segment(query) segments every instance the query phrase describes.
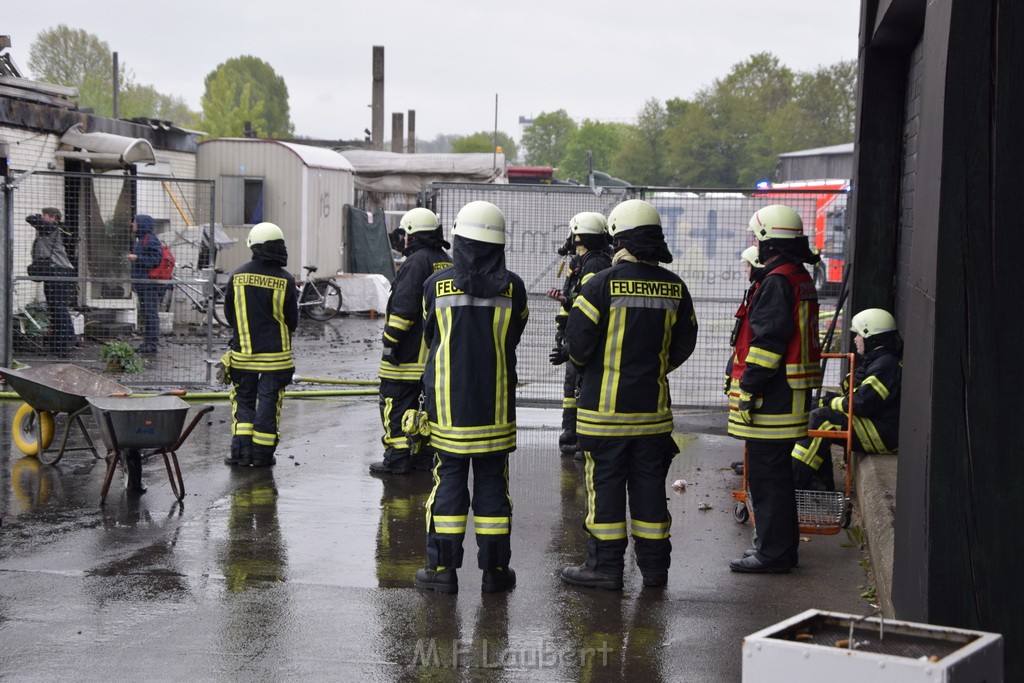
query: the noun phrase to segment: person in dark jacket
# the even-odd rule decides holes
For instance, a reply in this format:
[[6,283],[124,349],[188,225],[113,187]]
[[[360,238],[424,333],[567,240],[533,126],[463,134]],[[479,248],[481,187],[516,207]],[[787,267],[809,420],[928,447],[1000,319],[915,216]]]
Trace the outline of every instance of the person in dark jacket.
[[[433,471],[434,485],[427,502],[426,566],[415,573],[414,586],[443,593],[458,592],[457,569],[461,567],[469,509],[472,505],[483,592],[505,591],[515,586],[516,576],[510,565],[512,509],[508,478],[510,452],[516,449],[516,350],[529,316],[526,288],[521,278],[505,268],[505,219],[498,207],[486,201],[474,201],[461,208],[453,226],[453,267],[434,274],[424,284],[424,336],[428,351],[423,381],[432,448],[436,451]],[[472,497],[468,487],[470,469],[474,475]]]
[[[69,258],[63,241],[64,233],[61,227],[61,212],[58,208],[48,207],[41,210],[41,214],[34,214],[26,217],[26,221],[36,229],[37,234],[32,246],[31,255],[33,264],[47,264],[45,271],[49,277],[75,277],[76,272]],[[73,286],[73,282],[61,281],[44,281],[43,288],[50,328],[46,333],[47,351],[61,357],[66,357],[75,346],[74,330],[68,306]]]
[[746,442],[747,480],[757,522],[758,546],[730,563],[731,571],[758,573],[786,573],[798,564],[799,530],[791,458],[794,443],[806,437],[812,390],[821,386],[817,291],[804,263],[812,264],[820,260],[810,249],[799,214],[787,205],[770,205],[756,211],[748,223],[759,248],[759,260],[764,266],[764,274],[744,313],[735,342],[729,398],[728,434]]
[[132,234],[134,239],[133,250],[127,257],[131,265],[132,290],[136,292],[139,300],[139,324],[143,333],[143,343],[136,349],[140,354],[157,354],[159,342],[159,325],[158,306],[166,285],[145,281],[150,279],[149,271],[160,263],[162,256],[162,249],[160,241],[153,232],[155,223],[150,215],[138,214],[131,225]]
[[[872,454],[897,453],[898,449],[903,344],[892,315],[883,309],[874,308],[861,311],[853,317],[851,327],[859,359],[855,372],[853,400],[853,424],[852,449]],[[835,486],[829,440],[815,437],[799,440],[792,452],[792,465],[796,489],[835,491]],[[847,430],[850,401],[846,392],[848,379],[844,379],[844,394],[826,393],[822,398],[822,406],[810,411],[809,430]]]
[[398,230],[404,235],[402,253],[406,258],[394,279],[386,309],[386,319],[383,334],[383,352],[379,372],[379,408],[384,431],[382,442],[385,448],[383,461],[370,464],[369,471],[375,474],[405,474],[414,469],[430,469],[432,457],[422,450],[414,457],[410,454],[412,445],[402,426],[402,420],[407,411],[417,409],[422,389],[422,378],[426,357],[426,348],[423,341],[423,283],[431,275],[452,265],[451,258],[444,250],[451,247],[443,237],[443,230],[435,214],[427,208],[414,208],[403,216]]
[[547,296],[559,302],[561,307],[556,315],[555,345],[549,356],[550,362],[555,365],[566,364],[563,388],[562,415],[562,431],[558,438],[559,449],[562,455],[571,455],[577,459],[582,459],[576,432],[576,393],[578,381],[578,373],[574,364],[568,362],[568,347],[565,337],[565,328],[569,313],[582,285],[595,273],[611,266],[611,258],[608,254],[607,220],[598,212],[581,212],[570,220],[570,234],[566,244],[560,251],[567,247],[573,251],[567,276],[562,290],[552,289],[547,292]]
[[664,492],[669,466],[679,449],[672,437],[674,425],[667,375],[690,357],[696,345],[698,326],[690,293],[679,276],[658,264],[672,262],[657,210],[645,201],[633,199],[619,204],[610,212],[607,223],[614,249],[613,266],[591,276],[581,289],[570,312],[566,328],[570,359],[579,368],[581,376],[577,410],[577,433],[586,464],[587,511],[584,526],[588,536],[585,562],[561,569],[560,580],[574,585],[615,590],[623,588],[624,557],[628,542],[626,513],[627,499],[636,560],[646,588],[666,585],[671,556],[670,517]]
[[284,270],[288,256],[282,230],[274,223],[263,222],[252,227],[246,240],[254,258],[233,272],[225,292],[224,317],[232,329],[230,351],[221,359],[232,385],[232,436],[231,453],[225,460],[225,464],[268,468],[276,463],[274,455],[280,436],[278,427],[285,388],[292,381],[294,370],[291,342],[298,320],[297,292],[293,276]]

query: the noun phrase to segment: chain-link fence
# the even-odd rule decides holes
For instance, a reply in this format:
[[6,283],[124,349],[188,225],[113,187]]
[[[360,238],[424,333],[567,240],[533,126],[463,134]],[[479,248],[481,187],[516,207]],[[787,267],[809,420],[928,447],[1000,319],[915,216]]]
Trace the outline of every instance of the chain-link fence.
[[[665,236],[675,260],[664,266],[683,277],[695,304],[699,330],[697,347],[689,360],[669,376],[672,401],[678,407],[706,407],[727,405],[722,389],[725,369],[731,352],[729,341],[736,310],[748,285],[739,255],[753,241],[747,223],[757,208],[774,203],[787,203],[802,215],[807,233],[818,250],[832,254],[832,271],[842,271],[842,238],[845,234],[845,194],[810,191],[701,191],[630,188],[597,188],[565,186],[434,184],[427,189],[438,215],[448,232],[460,207],[471,201],[484,200],[499,206],[507,219],[506,265],[523,279],[528,290],[531,319],[518,349],[519,399],[526,403],[561,403],[563,368],[550,365],[548,357],[554,341],[554,322],[558,304],[545,295],[550,288],[562,288],[568,259],[555,252],[567,237],[569,220],[580,211],[598,211],[606,216],[615,205],[629,198],[642,198],[652,203],[661,215]],[[824,266],[814,271],[821,298],[823,334],[834,311],[839,284]],[[838,384],[838,367],[833,363],[826,374],[826,385]]]
[[[214,182],[119,174],[38,172],[15,175],[16,181],[9,197],[13,209],[8,230],[9,276],[8,298],[12,321],[6,361],[29,365],[55,361],[68,362],[102,372],[127,385],[175,386],[209,382],[212,345],[228,333],[213,320],[214,271],[217,249],[212,221]],[[143,343],[136,288],[153,284],[145,279],[132,280],[129,256],[133,247],[131,224],[138,213],[153,217],[155,235],[171,249],[177,262],[174,279],[163,288],[158,308],[159,342],[156,353],[142,354],[135,350]],[[62,246],[69,266],[41,276],[37,267],[29,276],[29,263],[52,254],[54,264],[64,262],[58,253]],[[60,217],[55,227],[45,224],[44,215]],[[62,309],[65,302],[71,325],[70,338]]]

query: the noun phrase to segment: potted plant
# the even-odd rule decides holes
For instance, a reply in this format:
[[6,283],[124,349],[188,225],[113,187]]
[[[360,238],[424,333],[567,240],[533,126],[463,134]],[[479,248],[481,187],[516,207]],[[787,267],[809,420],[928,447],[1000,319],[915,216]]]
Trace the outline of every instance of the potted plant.
[[109,341],[102,344],[100,348],[100,357],[107,362],[107,370],[113,372],[123,372],[127,374],[137,374],[142,372],[144,365],[143,361],[129,343],[122,341]]

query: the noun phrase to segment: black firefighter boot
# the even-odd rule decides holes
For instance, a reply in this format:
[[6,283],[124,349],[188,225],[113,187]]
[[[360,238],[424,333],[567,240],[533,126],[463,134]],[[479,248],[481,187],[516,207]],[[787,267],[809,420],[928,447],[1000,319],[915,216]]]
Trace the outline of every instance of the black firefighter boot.
[[371,474],[406,474],[412,471],[412,460],[409,449],[394,449],[390,448],[385,451],[384,457],[382,461],[373,463],[368,467]]
[[430,590],[437,592],[449,594],[454,594],[458,592],[458,581],[455,567],[438,567],[434,568],[422,568],[417,570],[414,580],[414,586],[418,588]]
[[240,466],[247,467],[251,464],[252,456],[252,446],[251,439],[239,436],[233,436],[231,444],[231,450],[230,455],[224,458],[224,463],[231,466]]
[[[623,586],[623,570],[621,566],[615,571],[597,571],[599,549],[592,538],[588,543],[587,552],[587,559],[582,565],[565,567],[560,574],[560,578],[563,582],[579,586],[591,588],[600,588],[608,590],[621,590]],[[610,551],[605,549],[606,554]],[[616,551],[611,551],[613,555]]]
[[252,449],[252,454],[250,462],[250,467],[270,467],[276,465],[276,459],[274,456],[275,447],[253,444]]

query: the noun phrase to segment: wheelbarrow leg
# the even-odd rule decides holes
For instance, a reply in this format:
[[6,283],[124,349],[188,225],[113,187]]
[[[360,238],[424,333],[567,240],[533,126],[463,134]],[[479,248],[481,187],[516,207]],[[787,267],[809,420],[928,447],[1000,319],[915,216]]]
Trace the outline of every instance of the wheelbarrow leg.
[[[177,500],[181,501],[185,494],[185,490],[182,475],[175,451],[171,450],[169,453],[165,451],[161,451],[170,484],[173,492]],[[173,474],[171,465],[173,461]]]
[[104,504],[120,455],[116,450],[110,452],[108,455],[108,465],[101,490],[101,506]]
[[73,416],[78,425],[88,445],[88,449],[92,451],[94,458],[99,459],[101,457],[96,448],[94,443],[89,434],[81,417],[80,413]]

